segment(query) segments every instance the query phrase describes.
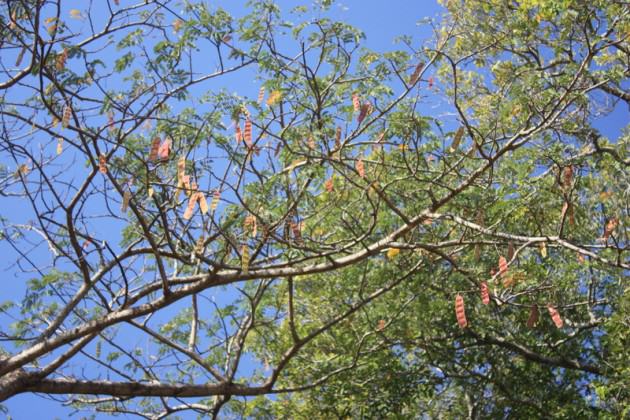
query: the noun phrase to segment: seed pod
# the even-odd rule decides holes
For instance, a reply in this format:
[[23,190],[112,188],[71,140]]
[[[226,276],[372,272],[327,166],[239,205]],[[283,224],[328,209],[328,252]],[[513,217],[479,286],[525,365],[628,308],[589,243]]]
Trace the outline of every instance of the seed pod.
[[241,256],[242,270],[245,274],[249,272],[249,267],[250,259],[248,246],[245,243],[242,247],[241,252]]
[[261,86],[259,90],[257,101],[259,105],[260,104],[263,102],[265,93],[265,87],[263,86]]
[[417,64],[410,78],[409,83],[413,85],[414,84],[416,83],[424,66],[424,63],[421,62]]
[[361,107],[359,95],[355,93],[352,96],[352,98],[353,108],[355,112],[359,112]]
[[481,291],[481,295],[483,305],[488,305],[490,301],[489,293],[489,289],[487,284],[484,280],[484,282],[482,282],[480,287]]
[[57,139],[56,154],[59,155],[62,153],[63,149],[63,139],[64,138],[60,137]]
[[195,246],[194,247],[193,252],[198,255],[203,255],[205,240],[205,239],[204,235],[201,235],[196,242]]
[[501,256],[499,258],[499,272],[502,277],[506,277],[506,276],[508,272],[508,265],[505,257]]
[[107,166],[106,155],[102,153],[99,157],[99,171],[103,174],[107,174]]
[[315,141],[312,135],[308,137],[307,144],[309,148],[309,149],[314,150],[316,147]]
[[539,317],[539,313],[537,305],[532,305],[530,309],[530,314],[526,324],[528,328],[533,328],[538,321]]
[[182,26],[185,23],[180,19],[176,19],[173,23],[173,29],[174,33],[176,33],[180,31]]
[[571,226],[575,225],[575,219],[574,214],[573,207],[572,203],[568,202],[565,201],[562,208],[561,214],[561,218],[565,219],[565,215],[568,219],[568,221]]
[[336,129],[335,140],[335,145],[338,149],[341,145],[341,137],[342,131],[341,127],[338,126]]
[[243,137],[242,130],[241,131],[240,125],[237,124],[235,130],[235,136],[237,143],[237,144],[241,142]]
[[192,194],[189,199],[188,204],[184,213],[183,217],[186,221],[193,217],[192,216],[194,211],[195,205],[198,199],[198,197],[196,194]]
[[456,151],[458,149],[464,134],[464,127],[459,127],[454,136],[453,141],[449,149],[451,153]]
[[125,190],[123,194],[123,198],[121,208],[122,213],[127,211],[131,196],[131,192],[129,190]]
[[251,121],[248,117],[245,122],[245,127],[243,136],[245,142],[248,147],[251,147],[252,143],[252,123]]
[[563,170],[563,187],[566,188],[570,188],[572,183],[573,179],[574,170],[572,165],[568,165],[570,166],[566,166]]
[[26,46],[25,48],[24,46],[19,53],[16,60],[15,65],[17,67],[21,65],[23,58],[27,50]]
[[69,104],[64,107],[64,109],[62,117],[62,127],[66,129],[69,125],[70,120],[72,113],[72,108]]
[[55,66],[57,71],[61,71],[64,70],[68,56],[68,52],[67,48],[64,48],[62,52],[58,55],[57,54]]
[[158,157],[158,153],[160,148],[161,139],[157,136],[152,140],[152,142],[149,154],[149,161],[156,161]]
[[617,218],[618,217],[613,217],[609,219],[604,228],[604,232],[602,236],[602,240],[607,240],[617,227],[619,222]]
[[202,214],[207,214],[208,210],[208,205],[204,194],[202,193],[204,192],[198,192],[196,193],[195,193],[198,197],[199,204]]
[[381,331],[385,329],[386,325],[386,321],[382,319],[378,320],[377,331]]
[[218,206],[220,199],[220,192],[219,190],[215,190],[213,193],[213,197],[210,205],[210,209],[213,211],[215,211]]
[[562,328],[563,326],[563,321],[559,313],[555,307],[550,304],[547,307],[550,315],[553,321],[557,328]]
[[160,160],[165,161],[163,160],[168,160],[170,152],[171,143],[171,139],[167,137],[164,141],[160,146],[158,150],[158,156]]
[[548,254],[547,253],[546,243],[545,242],[541,242],[539,245],[540,251],[540,255],[541,253],[542,258],[546,258]]
[[460,327],[465,329],[468,325],[468,323],[465,314],[464,302],[463,297],[459,294],[457,294],[455,302],[455,309],[457,321]]
[[334,191],[334,183],[332,178],[329,178],[324,184],[326,191],[330,193]]
[[256,237],[257,235],[257,221],[256,216],[252,215],[249,215],[245,217],[244,224],[244,229],[250,233],[252,237]]
[[508,245],[507,260],[512,260],[513,256],[514,258],[515,250],[513,242],[510,241]]
[[360,106],[360,112],[357,119],[359,125],[360,124],[361,124],[365,117],[371,113],[372,107],[371,103],[370,102],[366,102]]
[[289,222],[289,225],[293,235],[295,241],[299,244],[303,243],[302,235],[301,235],[303,224],[300,222],[295,222],[291,221],[293,222]]
[[114,117],[114,113],[111,111],[109,112],[108,113],[108,128],[111,134],[112,133],[116,130],[116,129]]
[[178,189],[179,187],[180,189],[184,182],[185,171],[185,167],[186,161],[184,156],[180,156],[180,157],[177,164],[177,169]]
[[365,172],[364,163],[362,159],[358,159],[356,163],[356,169],[358,173],[361,178],[365,178]]

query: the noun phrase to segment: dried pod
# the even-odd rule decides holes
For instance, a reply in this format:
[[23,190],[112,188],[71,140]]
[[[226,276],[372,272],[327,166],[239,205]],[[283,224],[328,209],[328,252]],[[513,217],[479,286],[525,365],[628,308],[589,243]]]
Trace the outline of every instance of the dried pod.
[[171,139],[167,137],[164,141],[160,146],[158,150],[158,158],[163,161],[169,159],[170,150],[171,146]]
[[123,194],[123,198],[122,202],[121,209],[122,212],[126,212],[128,208],[129,203],[131,198],[131,193],[129,190],[125,190]]
[[507,276],[508,270],[508,264],[506,258],[502,256],[500,256],[499,259],[499,272],[501,276],[505,278]]
[[242,270],[245,274],[249,272],[249,267],[250,259],[248,246],[245,243],[242,247],[241,252],[241,258]]
[[557,328],[562,328],[563,326],[563,321],[558,311],[555,307],[550,304],[547,307],[549,313],[553,321]]
[[514,256],[515,252],[515,248],[513,242],[510,241],[508,245],[507,259],[510,260],[512,260]]
[[562,179],[562,184],[564,188],[570,188],[573,180],[574,170],[572,165],[568,165],[570,166],[566,166],[563,170]]
[[107,174],[107,163],[106,156],[105,154],[101,154],[99,157],[99,171],[103,174]]
[[64,107],[62,118],[62,127],[66,129],[69,125],[70,119],[72,115],[72,108],[69,104]]
[[481,294],[482,302],[484,305],[488,305],[490,301],[489,290],[487,283],[485,281],[481,283],[480,290]]
[[192,216],[194,211],[195,205],[198,199],[198,198],[197,194],[192,194],[189,199],[187,207],[183,216],[184,220],[188,220],[193,217]]
[[208,205],[204,193],[199,191],[195,193],[197,195],[201,212],[205,215],[208,211]]
[[616,217],[611,217],[607,222],[604,228],[604,231],[602,237],[603,240],[607,241],[610,236],[615,230],[617,228],[619,221]]
[[62,153],[63,149],[63,141],[64,141],[62,137],[57,138],[56,154],[59,155]]
[[55,67],[57,71],[61,71],[64,70],[68,56],[68,51],[65,47],[61,53],[57,55],[56,60]]
[[217,208],[220,200],[220,192],[219,190],[215,190],[213,193],[213,197],[210,205],[210,209],[214,212]]
[[455,309],[457,321],[460,327],[465,329],[468,325],[468,323],[465,314],[464,301],[463,297],[459,294],[457,294],[455,301]]
[[410,78],[409,83],[413,85],[414,84],[416,83],[419,77],[421,72],[424,67],[424,63],[421,62],[417,64]]
[[334,191],[334,183],[332,178],[329,178],[324,184],[326,191],[330,193]]
[[248,147],[251,147],[252,143],[252,123],[251,121],[248,117],[245,122],[245,125],[243,137],[245,142]]
[[370,102],[366,102],[360,106],[360,112],[357,118],[358,124],[361,124],[365,117],[371,113],[373,108]]
[[459,127],[454,136],[453,141],[449,149],[449,152],[454,152],[458,149],[464,134],[464,127]]
[[157,136],[152,140],[152,142],[149,154],[149,161],[156,161],[158,157],[158,153],[160,148],[161,139]]
[[361,158],[357,160],[356,165],[356,169],[358,173],[361,178],[365,178],[365,169],[363,160]]
[[536,324],[538,321],[539,317],[539,313],[537,305],[532,305],[530,309],[530,314],[526,324],[528,328],[533,328]]
[[263,102],[265,93],[265,87],[263,86],[261,86],[259,90],[257,101],[259,105],[260,104]]

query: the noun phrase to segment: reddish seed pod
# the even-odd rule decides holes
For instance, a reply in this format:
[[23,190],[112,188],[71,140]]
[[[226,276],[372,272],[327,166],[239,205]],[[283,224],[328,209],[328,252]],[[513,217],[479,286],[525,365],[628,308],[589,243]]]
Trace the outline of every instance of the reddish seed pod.
[[562,328],[563,326],[563,321],[559,313],[555,307],[550,304],[547,307],[550,315],[553,321],[557,328]]
[[484,282],[482,282],[480,287],[481,289],[481,294],[482,302],[484,305],[488,305],[490,301],[489,293],[489,289],[487,284],[484,280]]
[[465,314],[464,302],[463,298],[459,293],[456,297],[455,304],[455,309],[457,321],[460,327],[462,328],[466,328],[468,324]]

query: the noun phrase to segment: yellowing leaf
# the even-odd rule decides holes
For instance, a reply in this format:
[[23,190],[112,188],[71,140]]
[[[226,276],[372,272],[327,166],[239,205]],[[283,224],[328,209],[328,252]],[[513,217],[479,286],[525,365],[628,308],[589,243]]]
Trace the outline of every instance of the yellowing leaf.
[[268,106],[272,106],[276,104],[281,98],[282,96],[282,92],[278,90],[275,90],[270,93],[266,103]]
[[77,9],[71,9],[69,12],[71,18],[76,19],[82,19],[83,16],[82,15],[81,11]]
[[389,248],[389,250],[387,252],[387,257],[388,259],[392,259],[396,258],[399,254],[400,253],[400,249],[398,248]]

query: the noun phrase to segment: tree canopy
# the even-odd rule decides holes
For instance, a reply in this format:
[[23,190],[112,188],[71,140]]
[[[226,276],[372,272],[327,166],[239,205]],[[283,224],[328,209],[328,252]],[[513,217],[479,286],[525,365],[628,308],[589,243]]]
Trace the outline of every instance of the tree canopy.
[[[363,31],[335,19],[332,0],[314,1],[286,11],[270,0],[251,0],[240,17],[210,2],[194,0],[72,2],[61,0],[8,0],[0,3],[0,175],[2,251],[7,261],[0,310],[0,402],[22,393],[47,394],[75,410],[156,418],[196,415],[226,418],[568,418],[622,418],[630,411],[630,300],[627,220],[629,203],[630,11],[627,2],[606,0],[442,0],[443,16],[422,23],[434,33],[428,40],[401,33],[396,48],[383,53],[368,49]],[[256,90],[234,83],[236,73],[256,82]]]

